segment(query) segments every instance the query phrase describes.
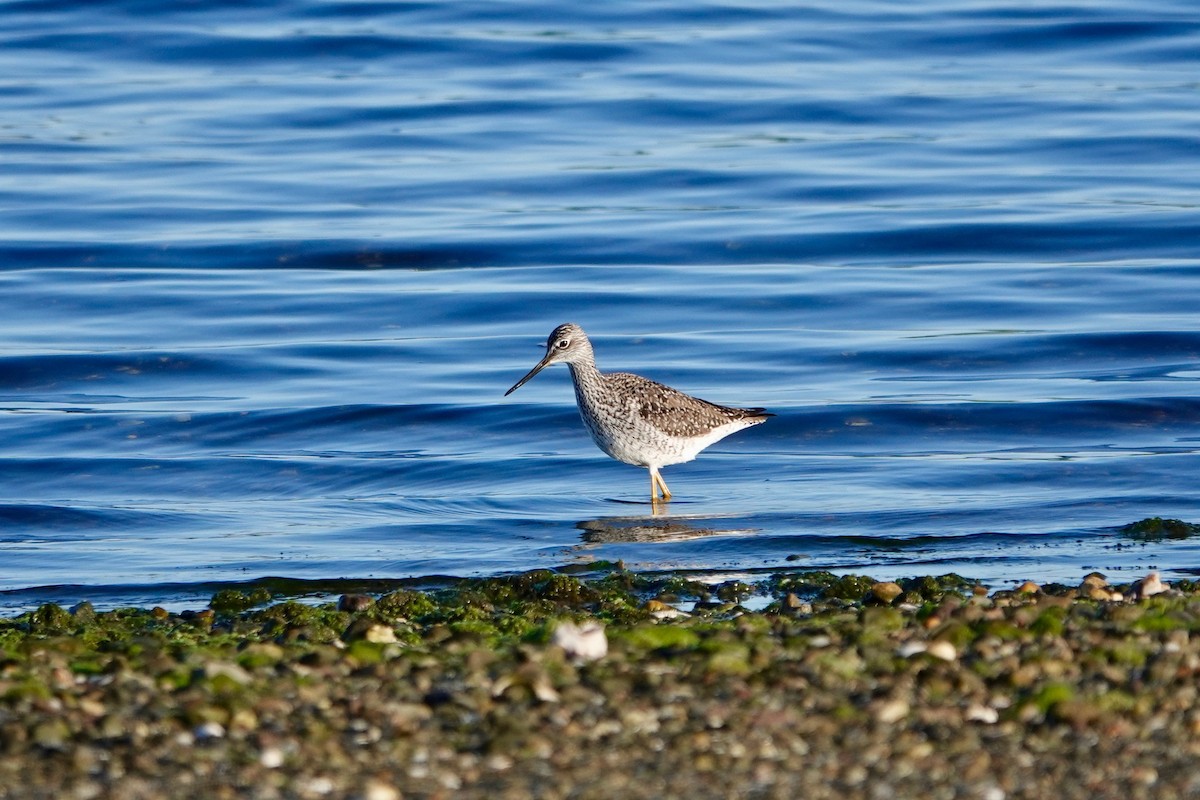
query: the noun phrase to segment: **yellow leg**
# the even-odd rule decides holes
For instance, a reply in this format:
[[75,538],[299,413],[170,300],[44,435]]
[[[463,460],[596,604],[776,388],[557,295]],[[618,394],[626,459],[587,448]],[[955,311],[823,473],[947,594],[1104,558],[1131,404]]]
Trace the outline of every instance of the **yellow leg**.
[[656,468],[650,468],[651,486],[651,495],[653,503],[658,501],[657,491],[661,489],[661,500],[671,500],[671,494],[669,489]]

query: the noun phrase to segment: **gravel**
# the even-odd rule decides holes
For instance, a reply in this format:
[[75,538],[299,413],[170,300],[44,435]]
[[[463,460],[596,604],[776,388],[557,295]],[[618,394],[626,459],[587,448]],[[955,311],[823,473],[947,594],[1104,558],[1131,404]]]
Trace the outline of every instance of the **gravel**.
[[[474,798],[978,798],[1193,798],[1200,795],[1200,705],[1198,697],[1200,594],[1192,584],[1112,586],[1095,574],[1078,586],[1035,586],[989,593],[954,575],[883,584],[864,577],[796,572],[761,583],[706,587],[679,579],[651,581],[618,568],[586,580],[545,571],[505,578],[465,581],[437,591],[400,590],[315,606],[258,593],[219,592],[208,609],[176,614],[153,608],[97,612],[85,603],[69,611],[53,605],[0,622],[0,798]],[[771,602],[753,613],[739,604],[766,593]]]

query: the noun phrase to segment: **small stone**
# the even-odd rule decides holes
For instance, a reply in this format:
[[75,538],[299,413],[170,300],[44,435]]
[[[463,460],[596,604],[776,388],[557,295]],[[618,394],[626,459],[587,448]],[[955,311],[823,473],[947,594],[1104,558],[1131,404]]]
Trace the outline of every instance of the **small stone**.
[[794,593],[789,592],[781,602],[781,610],[785,613],[791,615],[809,615],[813,613],[813,608],[812,603],[802,600],[799,596]]
[[569,621],[562,621],[554,630],[550,644],[561,647],[568,658],[578,663],[595,661],[605,657],[608,651],[608,641],[603,627],[600,623],[592,621],[579,625]]
[[239,654],[238,664],[244,668],[251,669],[272,666],[284,659],[285,653],[281,646],[269,642],[257,642],[249,645]]
[[651,616],[657,619],[671,619],[691,616],[686,613],[668,604],[658,600],[652,599],[646,602],[643,607],[650,612]]
[[363,641],[379,644],[388,644],[396,642],[395,630],[390,625],[385,625],[366,617],[360,617],[353,620],[340,637],[343,645]]
[[333,792],[334,788],[333,782],[330,778],[323,776],[315,776],[300,784],[301,790],[314,795],[324,796]]
[[101,784],[90,781],[86,781],[77,784],[71,796],[76,800],[93,800],[105,794],[105,789]]
[[968,721],[985,723],[986,724],[995,724],[999,719],[999,713],[995,708],[977,703],[972,703],[966,710],[963,717]]
[[484,763],[487,769],[494,771],[505,771],[512,768],[516,762],[512,758],[504,754],[493,754],[487,758]]
[[397,639],[394,629],[389,625],[376,624],[368,628],[365,632],[363,637],[365,641],[372,643],[385,644],[396,643]]
[[676,608],[670,608],[666,610],[652,613],[652,617],[659,620],[670,619],[687,618],[691,616],[691,615]]
[[80,711],[92,718],[98,718],[103,717],[108,712],[108,708],[100,701],[89,697],[84,697],[79,700],[78,706]]
[[875,716],[878,721],[885,724],[892,724],[899,721],[908,715],[910,711],[910,704],[902,699],[892,699],[882,703],[875,709]]
[[339,611],[350,612],[359,612],[365,610],[374,604],[374,599],[369,596],[361,594],[348,594],[340,596],[337,607]]
[[252,731],[258,727],[258,717],[250,708],[240,708],[235,710],[231,713],[228,726],[230,730]]
[[1142,599],[1168,591],[1170,586],[1162,581],[1158,572],[1151,572],[1144,578],[1137,581],[1133,584],[1131,594],[1134,599]]
[[902,587],[898,584],[894,582],[881,582],[873,584],[870,588],[869,594],[877,600],[885,604],[890,604],[903,593]]
[[393,731],[411,734],[417,732],[423,722],[431,717],[432,713],[429,706],[423,703],[401,702],[387,704],[380,710],[386,713],[386,718]]
[[1096,586],[1088,586],[1085,584],[1081,589],[1082,596],[1095,601],[1111,601],[1113,598],[1113,593],[1102,587]]
[[936,640],[927,646],[926,653],[931,656],[938,659],[949,662],[957,659],[957,650],[951,642],[943,640]]
[[546,703],[557,703],[560,699],[560,695],[550,683],[548,678],[543,677],[542,679],[533,681],[530,685],[535,697],[540,701]]
[[116,739],[126,735],[126,726],[121,717],[116,714],[108,714],[100,720],[97,732],[101,739]]
[[32,740],[45,749],[59,750],[63,748],[70,737],[70,730],[66,722],[60,719],[49,719],[38,724],[33,731]]
[[910,658],[925,652],[928,648],[927,643],[923,641],[913,640],[901,644],[897,649],[897,655],[903,658]]
[[239,665],[234,663],[213,661],[205,664],[203,668],[203,676],[210,681],[219,678],[225,678],[239,685],[246,685],[252,682],[253,676]]
[[499,697],[505,694],[512,687],[523,687],[527,689],[540,701],[546,703],[556,703],[560,700],[560,696],[551,683],[549,677],[541,667],[532,662],[520,668],[514,673],[500,677],[493,683],[492,690],[493,697]]
[[1081,584],[1081,588],[1088,588],[1092,587],[1101,588],[1105,588],[1109,585],[1106,578],[1102,573],[1096,572],[1092,572],[1085,576]]
[[361,796],[363,800],[401,800],[401,792],[392,785],[376,780],[372,780],[367,783],[364,788]]
[[1015,589],[1016,594],[1036,594],[1041,592],[1042,590],[1038,584],[1031,581],[1026,581]]
[[193,735],[197,741],[206,741],[216,739],[224,738],[226,734],[224,726],[215,721],[206,721],[196,726],[193,731]]
[[1156,784],[1159,778],[1158,772],[1153,766],[1137,766],[1132,769],[1130,773],[1131,780],[1145,786],[1152,786]]
[[259,762],[265,769],[276,769],[282,766],[285,761],[285,755],[282,749],[275,747],[267,747],[262,750],[259,757]]
[[180,615],[181,619],[193,625],[202,629],[207,629],[211,628],[215,620],[216,615],[214,610],[210,608],[197,611],[191,610],[184,610]]
[[77,622],[91,622],[95,620],[96,614],[93,604],[87,600],[76,604],[70,608],[70,614],[75,618]]

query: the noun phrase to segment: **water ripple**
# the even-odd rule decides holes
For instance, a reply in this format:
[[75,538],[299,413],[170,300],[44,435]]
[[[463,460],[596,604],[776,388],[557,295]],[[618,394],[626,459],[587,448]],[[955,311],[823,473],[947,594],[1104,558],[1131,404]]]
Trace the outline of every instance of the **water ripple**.
[[[280,4],[21,1],[1,15],[0,103],[0,486],[0,610],[86,596],[101,604],[204,602],[205,592],[267,574],[305,581],[391,581],[617,560],[646,571],[677,570],[711,580],[814,567],[895,576],[955,569],[997,585],[1016,578],[1071,580],[1095,568],[1123,578],[1149,568],[1190,576],[1199,553],[1189,540],[1129,543],[1119,526],[1150,515],[1200,519],[1192,478],[1200,464],[1197,177],[1196,13],[1182,0],[1029,6],[953,0],[904,5],[857,1],[791,7],[765,2],[566,5],[291,1]],[[535,363],[548,330],[570,319],[590,330],[603,368],[637,371],[718,403],[768,407],[778,416],[668,470],[677,498],[664,513],[647,503],[645,473],[599,454],[579,422],[566,369],[551,369],[508,399],[502,393]]]

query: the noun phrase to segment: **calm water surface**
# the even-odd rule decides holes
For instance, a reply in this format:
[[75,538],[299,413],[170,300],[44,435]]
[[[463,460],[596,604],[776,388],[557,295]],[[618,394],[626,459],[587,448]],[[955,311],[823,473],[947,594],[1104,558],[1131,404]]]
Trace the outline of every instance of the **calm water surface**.
[[[1200,521],[1200,12],[1185,0],[1064,4],[976,2],[700,3],[154,3],[0,2],[0,611],[11,613],[45,601],[201,605],[216,585],[271,575],[307,579],[483,575],[612,559],[645,571],[687,571],[711,580],[817,568],[893,577],[956,571],[999,586],[1016,579],[1075,581],[1094,568],[1128,581],[1154,568],[1175,579],[1200,571],[1200,549],[1191,539],[1136,544],[1119,527],[1152,515]],[[566,369],[549,369],[509,398],[502,393],[532,366],[551,327],[567,320],[590,330],[602,368],[637,371],[718,403],[766,406],[779,416],[664,472],[677,498],[660,514],[649,505],[646,473],[603,457],[579,423]]]

